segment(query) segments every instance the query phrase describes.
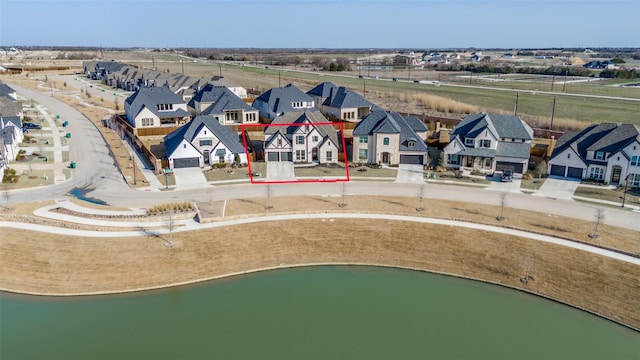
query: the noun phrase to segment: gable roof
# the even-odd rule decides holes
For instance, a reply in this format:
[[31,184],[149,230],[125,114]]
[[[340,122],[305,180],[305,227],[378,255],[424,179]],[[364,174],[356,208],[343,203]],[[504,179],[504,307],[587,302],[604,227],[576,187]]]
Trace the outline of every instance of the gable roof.
[[7,96],[5,97],[0,97],[0,115],[7,116],[17,116],[23,111],[22,103],[14,100],[11,97]]
[[254,100],[253,106],[256,107],[256,102],[263,102],[268,104],[269,111],[278,114],[285,112],[298,111],[292,107],[292,102],[312,102],[313,98],[303,92],[292,84],[289,84],[280,88],[273,88],[264,93]]
[[[399,151],[412,151],[427,152],[428,148],[426,144],[415,131],[426,131],[426,125],[419,126],[415,120],[422,122],[417,118],[408,119],[395,112],[388,112],[377,110],[372,112],[356,125],[353,131],[353,136],[368,136],[377,133],[399,134]],[[409,147],[409,141],[415,141],[415,146]]]
[[588,151],[600,151],[613,153],[623,148],[634,141],[638,137],[639,133],[638,129],[632,124],[625,124],[619,125],[611,123],[602,123],[604,124],[593,125],[589,126],[581,131],[566,131],[557,141],[552,156],[552,158],[558,155],[568,148],[572,148],[585,162]]
[[192,121],[169,133],[164,139],[165,146],[167,155],[170,156],[177,148],[184,139],[190,143],[192,143],[194,139],[199,133],[203,127],[207,127],[212,133],[218,139],[234,154],[245,152],[244,146],[240,142],[239,135],[228,127],[222,125],[211,117],[203,115],[198,115]]
[[374,104],[369,101],[356,92],[349,89],[345,87],[340,87],[336,89],[338,90],[332,92],[331,96],[324,101],[323,105],[329,106],[335,108],[351,108],[366,107],[370,107]]
[[[182,109],[176,109],[170,112],[158,110],[157,105],[162,104],[185,104],[184,100],[179,96],[171,91],[166,85],[161,87],[143,87],[129,97],[124,101],[129,105],[130,111],[135,117],[145,106],[153,113],[160,118],[173,117],[181,116],[182,117],[189,116],[188,112]],[[133,119],[129,119],[129,123],[133,121]]]
[[453,130],[452,135],[459,135],[465,138],[474,138],[480,134],[483,130],[488,129],[497,136],[499,141],[502,138],[507,138],[533,140],[533,131],[521,118],[516,115],[502,115],[481,113],[479,114],[470,114],[466,116],[462,120]]
[[0,97],[9,97],[10,94],[12,94],[16,93],[16,91],[5,83],[0,82]]
[[223,86],[215,86],[211,84],[206,84],[201,90],[196,93],[189,103],[190,107],[195,108],[195,102],[203,102],[207,103],[211,102],[212,104],[205,109],[200,111],[202,114],[207,115],[221,114],[226,110],[258,111],[256,109],[246,103],[228,88]]
[[334,84],[331,82],[323,82],[307,92],[308,95],[322,97],[320,98],[325,99],[329,97],[338,90],[338,86]]
[[[300,127],[298,126],[282,126],[281,125],[292,124],[301,124],[308,121],[310,124],[325,123],[330,122],[319,111],[299,111],[297,112],[290,112],[276,117],[271,123],[271,125],[280,125],[278,126],[266,126],[264,132],[268,139],[278,132],[282,133],[291,141],[294,132]],[[341,147],[336,130],[332,125],[313,125],[323,138],[324,139],[328,138],[334,142],[339,149]]]
[[0,128],[3,128],[9,126],[15,126],[19,128],[22,128],[22,122],[19,116],[4,116],[0,115],[0,120],[1,118],[0,124]]

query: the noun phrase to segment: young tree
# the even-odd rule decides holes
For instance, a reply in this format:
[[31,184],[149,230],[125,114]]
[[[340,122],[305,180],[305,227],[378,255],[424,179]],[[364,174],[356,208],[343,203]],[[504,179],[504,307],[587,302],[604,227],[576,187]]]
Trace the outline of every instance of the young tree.
[[164,239],[165,241],[165,246],[169,247],[173,247],[173,233],[175,230],[176,226],[176,222],[174,210],[175,209],[171,208],[167,211],[166,216],[165,225],[167,229],[169,237],[169,239]]
[[7,185],[6,184],[2,186],[2,199],[4,203],[3,207],[4,207],[5,210],[9,210],[9,206],[8,206],[10,198],[10,193]]
[[419,188],[418,198],[419,198],[418,204],[415,210],[419,212],[424,211],[423,203],[423,200],[425,195],[424,191],[425,185],[423,184],[421,184]]
[[341,202],[338,206],[341,208],[343,208],[347,206],[346,201],[346,183],[343,182],[341,185]]
[[602,208],[597,208],[594,213],[595,223],[594,231],[591,234],[587,235],[591,238],[599,238],[599,236],[597,233],[599,225],[603,222],[604,218],[605,218],[604,211]]
[[271,185],[269,184],[267,184],[265,189],[266,195],[266,199],[264,208],[266,209],[264,210],[270,210],[274,207],[270,204],[270,200],[272,193]]
[[499,195],[500,207],[501,205],[500,211],[500,215],[497,217],[495,218],[499,221],[501,221],[505,220],[504,213],[504,209],[507,203],[507,193],[505,192],[501,192]]

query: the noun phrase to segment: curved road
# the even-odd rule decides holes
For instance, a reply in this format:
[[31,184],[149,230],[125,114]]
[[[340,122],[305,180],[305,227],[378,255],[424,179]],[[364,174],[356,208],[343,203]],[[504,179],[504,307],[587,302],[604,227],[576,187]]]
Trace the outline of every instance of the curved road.
[[[69,121],[69,129],[72,134],[70,146],[70,159],[77,163],[78,168],[73,170],[73,178],[69,181],[45,187],[9,191],[9,203],[19,203],[68,197],[68,192],[75,187],[85,187],[92,190],[87,195],[107,202],[113,206],[134,207],[147,207],[159,203],[183,200],[202,201],[260,197],[266,197],[266,185],[240,184],[181,191],[153,192],[132,189],[126,184],[111,155],[108,146],[95,126],[79,112],[51,96],[49,92],[41,93],[11,85],[22,96],[33,99],[46,107],[53,114],[60,114],[62,118]],[[565,216],[590,221],[594,220],[595,205],[566,200],[557,200],[517,193],[509,193],[506,206],[547,213],[551,216]],[[451,200],[471,202],[490,205],[500,205],[499,193],[490,190],[448,185],[425,184],[425,198],[435,200]],[[346,185],[346,195],[369,195],[418,197],[420,192],[419,185],[383,182],[352,182]],[[294,184],[270,185],[272,196],[318,195],[339,196],[342,192],[342,183],[302,183]],[[640,215],[627,210],[606,207],[606,224],[640,230]],[[437,212],[438,201],[427,202],[426,211]]]

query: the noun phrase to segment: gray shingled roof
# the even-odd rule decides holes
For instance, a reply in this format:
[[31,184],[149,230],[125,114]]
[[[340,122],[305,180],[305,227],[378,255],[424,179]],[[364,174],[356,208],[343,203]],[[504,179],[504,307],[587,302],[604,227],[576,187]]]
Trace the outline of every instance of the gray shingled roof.
[[[567,131],[557,141],[553,151],[552,158],[556,156],[569,147],[570,147],[586,162],[587,151],[600,151],[613,153],[623,148],[635,140],[639,133],[638,129],[632,124],[625,124],[619,125],[611,123],[604,123],[597,125],[592,125],[581,131]],[[600,164],[603,162],[595,162]]]
[[495,151],[495,155],[498,156],[518,158],[525,159],[529,159],[530,155],[531,147],[531,143],[511,142],[498,142],[497,147]]
[[[135,116],[145,107],[149,109],[153,113],[160,118],[177,117],[182,117],[189,116],[189,113],[182,109],[177,109],[173,111],[160,111],[156,108],[158,104],[184,104],[183,99],[179,96],[171,91],[168,87],[165,86],[161,87],[143,87],[129,97],[125,101],[130,107],[130,112]],[[133,121],[133,119],[129,119],[129,123]]]
[[0,115],[0,117],[4,127],[9,126],[7,125],[12,124],[19,128],[22,128],[22,122],[20,117],[18,116],[4,116]]
[[7,116],[18,116],[19,113],[22,112],[22,102],[15,101],[11,98],[7,96],[8,97],[0,97],[0,115]]
[[[308,120],[311,123],[328,123],[329,121],[320,112],[314,111],[299,111],[286,113],[275,118],[271,123],[271,125],[296,124],[302,123]],[[290,140],[292,140],[292,135],[298,127],[296,126],[266,126],[264,131],[266,136],[269,137],[278,132],[280,132]],[[340,148],[340,141],[339,141],[336,129],[331,125],[314,125],[315,127],[323,138],[327,137],[331,140]]]
[[345,87],[339,87],[334,93],[324,101],[323,105],[329,106],[335,108],[347,108],[370,107],[374,104],[367,100],[359,94]]
[[11,145],[14,143],[15,139],[15,134],[13,130],[14,129],[6,128],[2,128],[4,129],[0,129],[0,134],[5,144]]
[[233,110],[256,111],[258,110],[256,109],[246,103],[234,93],[226,87],[208,84],[195,94],[189,103],[190,107],[195,108],[195,102],[211,102],[212,104],[206,109],[202,110],[202,114],[208,115],[221,114],[226,110]]
[[[425,152],[429,149],[423,139],[415,133],[414,127],[418,127],[414,119],[410,119],[409,121],[399,114],[394,112],[373,111],[358,123],[353,131],[353,136],[367,136],[376,133],[389,133],[393,134],[400,133],[400,142],[399,151],[414,151]],[[408,147],[408,140],[414,140],[417,144],[413,147]]]
[[329,97],[338,90],[338,86],[334,84],[331,82],[323,82],[307,92],[308,95],[317,96],[323,98],[321,99],[325,99]]
[[290,106],[294,102],[312,102],[313,98],[303,92],[292,84],[289,84],[281,88],[273,88],[264,93],[254,100],[253,106],[256,107],[256,102],[263,102],[268,104],[269,111],[276,114],[280,114],[284,112],[299,111]]
[[164,139],[167,156],[171,155],[181,143],[183,139],[191,143],[199,132],[205,125],[233,154],[242,153],[245,151],[243,144],[240,144],[239,135],[228,127],[222,125],[210,116],[201,115],[195,117],[193,120],[170,133]]
[[10,94],[15,93],[16,91],[6,84],[1,82],[0,83],[0,97],[6,97]]
[[486,128],[490,129],[499,139],[504,138],[509,138],[531,140],[533,139],[533,130],[521,119],[517,116],[513,115],[502,115],[481,113],[479,114],[468,114],[454,129],[451,135],[459,135],[465,138],[474,138],[480,134]]

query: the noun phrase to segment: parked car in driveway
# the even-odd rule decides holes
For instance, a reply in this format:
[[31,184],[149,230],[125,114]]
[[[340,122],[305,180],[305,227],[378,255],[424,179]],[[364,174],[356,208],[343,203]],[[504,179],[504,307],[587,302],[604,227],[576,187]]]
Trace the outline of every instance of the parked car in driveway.
[[41,129],[42,127],[41,125],[34,123],[28,122],[26,122],[22,124],[23,129]]
[[504,182],[509,182],[513,181],[513,171],[511,170],[504,170],[501,177],[501,181]]

